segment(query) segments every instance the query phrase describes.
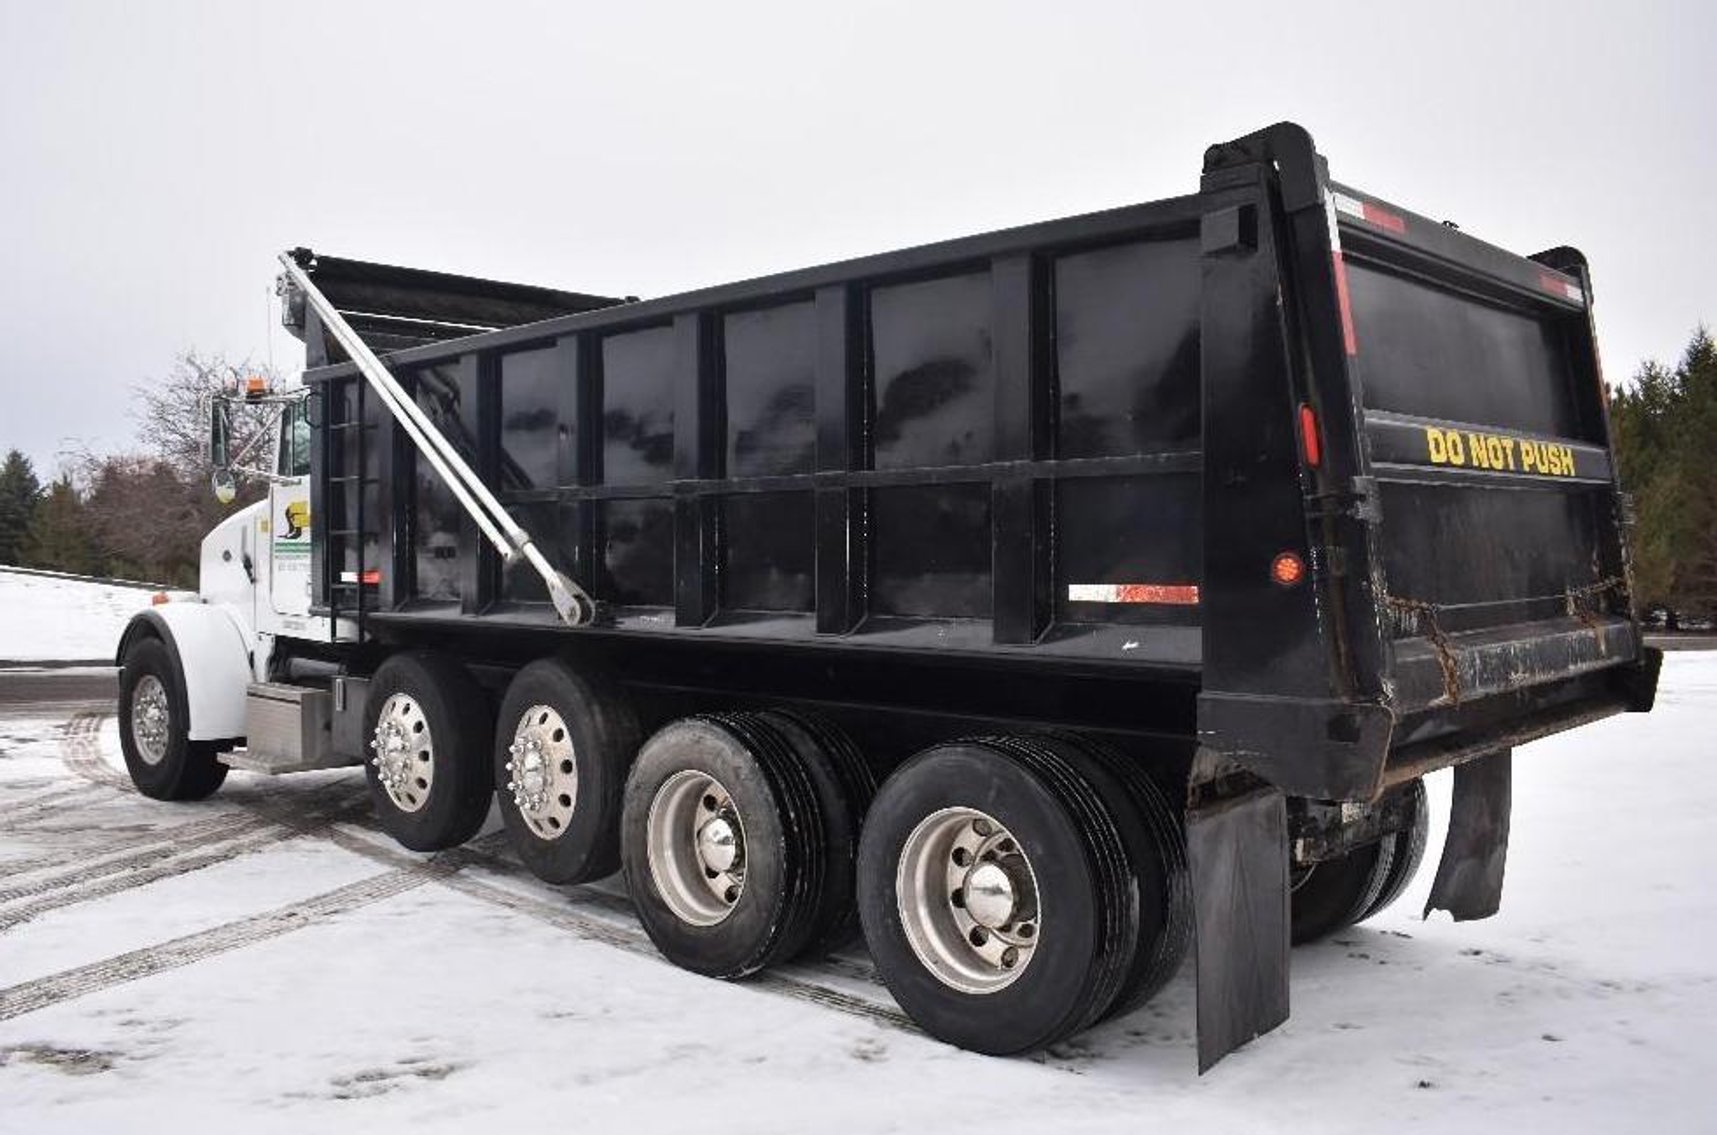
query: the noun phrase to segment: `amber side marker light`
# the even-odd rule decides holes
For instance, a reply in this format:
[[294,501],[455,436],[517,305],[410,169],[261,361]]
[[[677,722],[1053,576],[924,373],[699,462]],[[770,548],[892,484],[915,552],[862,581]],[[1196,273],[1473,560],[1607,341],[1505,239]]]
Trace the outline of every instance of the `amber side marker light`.
[[155,592],[151,598],[151,604],[156,606],[165,604],[170,601],[170,596],[165,592]]
[[1275,583],[1284,587],[1293,587],[1304,579],[1306,572],[1305,564],[1301,557],[1290,551],[1284,551],[1277,555],[1273,561],[1270,569],[1271,577]]

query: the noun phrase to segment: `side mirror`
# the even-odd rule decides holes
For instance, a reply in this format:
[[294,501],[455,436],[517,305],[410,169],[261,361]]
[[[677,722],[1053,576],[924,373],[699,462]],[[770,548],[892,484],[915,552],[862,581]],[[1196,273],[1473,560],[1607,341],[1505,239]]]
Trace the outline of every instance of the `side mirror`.
[[218,470],[226,471],[231,463],[232,414],[230,402],[224,397],[217,395],[211,399],[209,446],[210,463]]

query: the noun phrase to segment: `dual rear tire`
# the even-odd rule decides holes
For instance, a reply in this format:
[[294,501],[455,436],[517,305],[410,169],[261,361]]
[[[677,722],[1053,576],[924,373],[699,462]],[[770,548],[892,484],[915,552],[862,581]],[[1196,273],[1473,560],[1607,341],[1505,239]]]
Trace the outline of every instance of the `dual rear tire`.
[[1378,914],[1397,899],[1415,875],[1423,859],[1429,832],[1429,803],[1423,781],[1416,780],[1402,790],[1406,794],[1404,826],[1381,839],[1356,848],[1339,857],[1297,871],[1291,886],[1291,939],[1296,945],[1319,940]]
[[672,722],[644,744],[627,780],[621,834],[626,879],[644,929],[664,955],[682,968],[724,979],[740,978],[777,963],[836,947],[853,934],[854,867],[860,821],[875,787],[867,767],[841,735],[821,721],[781,712],[700,715]]
[[1075,737],[1034,736],[969,740],[933,747],[910,760],[885,783],[868,817],[858,863],[859,908],[866,938],[881,975],[897,1001],[930,1034],[961,1047],[992,1054],[1013,1054],[1047,1046],[1149,997],[1178,967],[1190,938],[1191,912],[1176,824],[1160,794],[1127,760]]

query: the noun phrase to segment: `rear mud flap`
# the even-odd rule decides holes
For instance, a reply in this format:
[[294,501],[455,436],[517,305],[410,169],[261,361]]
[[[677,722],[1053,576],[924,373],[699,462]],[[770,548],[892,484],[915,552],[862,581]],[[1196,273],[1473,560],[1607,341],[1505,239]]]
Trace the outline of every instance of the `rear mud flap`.
[[1186,834],[1195,908],[1198,1060],[1201,1075],[1229,1053],[1282,1023],[1289,1015],[1289,955],[1290,933],[1286,797],[1274,789],[1260,789],[1204,804],[1187,812]]
[[1427,919],[1434,910],[1447,910],[1456,922],[1489,918],[1500,909],[1509,834],[1511,807],[1511,751],[1506,749],[1456,766],[1455,770],[1448,835],[1424,913]]

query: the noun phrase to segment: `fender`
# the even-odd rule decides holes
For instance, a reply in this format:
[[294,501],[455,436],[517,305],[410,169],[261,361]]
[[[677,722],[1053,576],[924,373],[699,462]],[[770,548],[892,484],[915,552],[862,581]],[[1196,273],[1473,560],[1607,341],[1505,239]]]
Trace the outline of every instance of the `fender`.
[[177,666],[184,689],[189,718],[188,736],[192,740],[235,740],[244,737],[246,693],[252,677],[250,648],[242,625],[223,607],[204,603],[179,601],[162,604],[136,615],[126,627],[116,653],[116,663],[121,665],[131,643],[150,636],[164,641]]

